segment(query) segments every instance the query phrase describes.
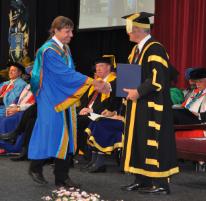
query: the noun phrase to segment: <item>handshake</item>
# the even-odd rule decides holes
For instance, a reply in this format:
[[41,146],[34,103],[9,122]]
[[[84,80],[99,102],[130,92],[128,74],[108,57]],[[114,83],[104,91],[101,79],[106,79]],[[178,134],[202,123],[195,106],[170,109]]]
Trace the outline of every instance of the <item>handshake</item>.
[[96,79],[92,81],[94,82],[92,83],[94,87],[94,89],[100,93],[109,94],[111,90],[111,85],[108,83],[103,81],[103,80]]

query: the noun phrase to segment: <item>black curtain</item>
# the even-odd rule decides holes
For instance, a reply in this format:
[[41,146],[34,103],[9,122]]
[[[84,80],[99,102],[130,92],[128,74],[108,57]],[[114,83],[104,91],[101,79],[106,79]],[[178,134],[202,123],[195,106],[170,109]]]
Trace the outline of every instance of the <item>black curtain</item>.
[[50,26],[54,18],[60,15],[62,15],[70,18],[75,23],[73,24],[77,24],[78,14],[78,10],[79,0],[42,0],[35,0],[37,1],[36,14],[36,39],[35,48],[38,49],[47,39],[49,35],[49,32]]
[[7,0],[1,0],[0,3],[0,36],[0,69],[5,68],[6,62],[7,64],[8,56],[8,52],[9,46],[8,41],[8,37],[9,21],[8,17],[9,5],[10,2]]
[[[115,54],[117,62],[127,62],[127,58],[132,46],[128,39],[125,29],[107,30],[101,30],[81,31],[77,30],[78,24],[79,8],[80,0],[28,0],[29,9],[31,14],[31,23],[30,42],[32,42],[32,45],[30,45],[30,54],[33,58],[36,51],[47,39],[49,35],[49,30],[52,20],[57,16],[61,15],[69,17],[73,21],[75,25],[74,36],[71,42],[70,46],[74,61],[78,70],[83,73],[88,75],[92,75],[92,66],[96,57],[105,54]],[[8,0],[0,0],[1,29],[0,42],[0,52],[1,56],[0,63],[4,65],[7,60],[8,50],[8,44],[7,40],[8,36]]]

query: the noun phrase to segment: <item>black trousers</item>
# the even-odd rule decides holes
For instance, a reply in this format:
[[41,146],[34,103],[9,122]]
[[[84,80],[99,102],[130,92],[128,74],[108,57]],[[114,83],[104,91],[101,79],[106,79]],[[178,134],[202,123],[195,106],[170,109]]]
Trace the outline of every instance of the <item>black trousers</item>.
[[25,110],[23,114],[20,122],[15,131],[19,133],[21,132],[25,132],[25,131],[28,126],[28,121],[31,119],[35,119],[36,121],[37,113],[37,105],[35,104],[31,106],[26,110]]
[[174,123],[175,125],[188,124],[198,124],[202,122],[198,119],[198,117],[193,114],[193,113],[186,109],[173,109]]
[[77,118],[78,131],[77,134],[77,151],[80,150],[84,152],[86,155],[88,151],[87,139],[87,135],[84,131],[88,126],[91,121],[88,117],[89,116],[83,115],[78,115]]
[[[58,185],[64,184],[65,180],[69,178],[69,170],[70,164],[72,157],[72,155],[68,155],[65,160],[61,159],[59,159],[55,158],[54,161],[54,172],[53,172],[55,176],[55,184]],[[30,164],[30,169],[32,172],[41,173],[43,172],[43,167],[46,163],[46,160],[44,159],[40,160],[32,160]]]
[[22,146],[27,150],[28,150],[28,147],[29,143],[32,133],[33,128],[35,124],[37,116],[37,105],[35,104],[31,106],[23,113],[21,120],[19,124],[15,130],[16,133],[21,134],[19,133],[24,133],[24,137]]

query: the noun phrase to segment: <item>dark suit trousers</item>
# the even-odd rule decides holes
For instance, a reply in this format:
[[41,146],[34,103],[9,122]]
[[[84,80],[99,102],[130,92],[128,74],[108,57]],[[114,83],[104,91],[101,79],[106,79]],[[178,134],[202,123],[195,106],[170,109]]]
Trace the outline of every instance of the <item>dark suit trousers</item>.
[[87,135],[84,131],[88,126],[91,121],[88,117],[89,116],[83,115],[78,115],[77,120],[78,129],[77,136],[77,143],[78,147],[77,150],[80,150],[84,152],[85,153],[87,153],[88,149],[87,142]]
[[198,119],[198,117],[193,114],[193,113],[186,109],[173,109],[174,120],[174,124],[176,125],[183,124],[198,124],[202,122]]
[[[35,104],[31,106],[26,110],[25,110],[23,114],[20,122],[15,131],[15,132],[20,133],[24,132],[25,134],[25,131],[28,127],[30,123],[34,122],[33,123],[31,126],[33,130],[33,128],[37,115],[37,105]],[[32,121],[29,123],[29,122],[31,119]]]
[[18,134],[24,133],[24,138],[22,146],[26,148],[28,151],[28,147],[32,132],[36,119],[37,115],[37,105],[35,104],[31,106],[23,113],[23,114],[20,122],[15,131]]
[[[55,158],[54,163],[54,167],[55,183],[56,185],[63,184],[64,184],[64,182],[69,176],[69,171],[70,163],[72,155],[68,155],[65,160],[61,159],[59,159]],[[43,166],[44,166],[46,162],[47,161],[43,159],[41,160],[32,160],[30,164],[30,169],[32,172],[41,173],[43,172]]]

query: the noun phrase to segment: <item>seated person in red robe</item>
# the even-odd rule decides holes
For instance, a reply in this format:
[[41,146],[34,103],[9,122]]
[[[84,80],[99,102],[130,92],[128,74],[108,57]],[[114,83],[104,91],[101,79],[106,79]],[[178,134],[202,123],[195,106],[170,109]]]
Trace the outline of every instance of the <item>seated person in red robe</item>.
[[[7,117],[0,117],[0,140],[8,140],[13,143],[14,142],[15,142],[19,134],[24,134],[23,145],[22,151],[19,157],[13,160],[18,159],[23,160],[27,158],[27,154],[28,146],[31,135],[32,130],[36,119],[36,104],[34,107],[35,99],[30,88],[31,88],[30,84],[28,84],[21,93],[18,101],[17,104],[13,104],[9,106],[6,110]],[[9,133],[4,133],[7,132]]]
[[0,84],[0,116],[5,116],[5,111],[7,107],[15,102],[19,97],[22,91],[26,85],[27,84],[21,77],[24,72],[25,74],[25,69],[21,64],[17,63],[11,63],[7,66],[9,66],[9,79],[11,80],[1,83]]
[[196,87],[192,92],[188,98],[187,98],[179,109],[173,109],[174,115],[174,124],[198,124],[204,122],[206,122],[206,69],[204,68],[197,68],[190,73],[190,78],[195,81]]

